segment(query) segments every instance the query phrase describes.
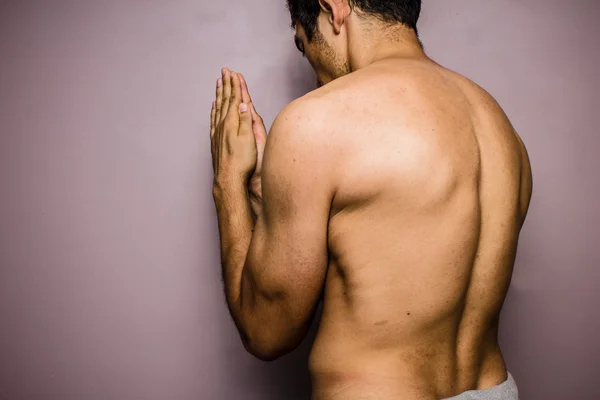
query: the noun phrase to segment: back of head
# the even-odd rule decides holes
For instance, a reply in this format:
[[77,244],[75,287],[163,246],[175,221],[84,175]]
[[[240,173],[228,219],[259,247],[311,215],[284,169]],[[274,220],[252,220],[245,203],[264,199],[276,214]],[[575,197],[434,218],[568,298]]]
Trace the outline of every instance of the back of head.
[[[391,24],[400,23],[412,29],[417,33],[417,22],[419,18],[421,9],[421,0],[340,0],[347,1],[357,14],[374,18],[382,22]],[[320,0],[287,0],[288,8],[291,14],[292,22],[292,26],[297,23],[301,24],[305,31],[309,42],[314,35],[317,29],[317,20],[321,11]]]

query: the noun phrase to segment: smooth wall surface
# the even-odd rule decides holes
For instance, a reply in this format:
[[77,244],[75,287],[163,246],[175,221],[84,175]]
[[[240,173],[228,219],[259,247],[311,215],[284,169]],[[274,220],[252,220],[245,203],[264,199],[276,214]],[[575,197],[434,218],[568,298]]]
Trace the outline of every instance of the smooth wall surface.
[[[307,63],[295,49],[284,0],[243,1],[169,0],[40,1],[0,0],[0,400],[77,400],[308,399],[311,388],[305,364],[315,328],[299,350],[274,363],[263,363],[246,354],[227,311],[221,289],[217,223],[211,192],[212,178],[208,129],[209,109],[219,68],[225,65],[245,73],[258,109],[269,123],[287,102],[314,88],[314,77]],[[600,399],[597,381],[600,362],[600,280],[599,135],[600,1],[547,1],[428,0],[419,27],[427,52],[438,62],[469,77],[490,91],[505,109],[529,149],[534,173],[534,195],[528,220],[522,234],[512,286],[502,316],[501,343],[508,365],[519,385],[522,399]]]

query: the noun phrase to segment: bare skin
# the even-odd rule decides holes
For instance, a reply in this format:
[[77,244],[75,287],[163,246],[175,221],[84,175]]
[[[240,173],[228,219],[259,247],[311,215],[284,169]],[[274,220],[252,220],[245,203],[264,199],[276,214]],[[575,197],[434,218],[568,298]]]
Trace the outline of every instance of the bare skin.
[[[295,101],[280,114],[267,140],[262,173],[253,176],[249,199],[254,215],[253,233],[236,235],[238,225],[249,226],[249,216],[241,213],[230,225],[220,221],[230,218],[240,196],[221,183],[215,197],[219,212],[222,247],[229,248],[239,241],[250,242],[236,249],[241,256],[224,256],[225,282],[227,292],[229,306],[247,350],[263,360],[274,360],[298,346],[311,323],[319,298],[323,299],[322,320],[308,361],[313,384],[313,400],[412,399],[437,399],[451,397],[468,390],[490,388],[507,380],[507,370],[498,342],[499,315],[510,283],[520,232],[528,210],[532,192],[532,175],[526,148],[497,102],[479,86],[415,51],[414,41],[403,54],[372,59],[345,75],[319,74],[321,67],[314,56],[308,58],[324,86]],[[242,77],[237,89],[245,104],[251,101]],[[253,108],[253,128],[263,126]],[[217,88],[217,110],[226,103]]]
[[335,124],[325,129],[341,148],[335,155],[339,169],[334,172],[337,186],[330,213],[328,236],[330,259],[325,286],[323,311],[320,328],[311,353],[309,365],[313,380],[314,399],[429,399],[450,397],[468,390],[489,388],[507,380],[507,370],[497,341],[499,315],[511,278],[519,233],[526,216],[532,191],[531,169],[525,147],[497,103],[484,90],[462,77],[437,65],[423,61],[387,60],[370,66],[331,83],[308,96],[316,101],[344,105]]

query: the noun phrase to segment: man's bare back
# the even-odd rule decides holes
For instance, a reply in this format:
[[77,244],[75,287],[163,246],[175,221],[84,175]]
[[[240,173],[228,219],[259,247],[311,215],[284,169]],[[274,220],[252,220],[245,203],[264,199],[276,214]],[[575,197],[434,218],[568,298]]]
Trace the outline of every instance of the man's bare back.
[[532,176],[526,149],[500,107],[488,93],[467,79],[430,61],[386,59],[336,80],[299,100],[319,103],[329,117],[330,125],[323,128],[323,144],[337,149],[331,156],[339,167],[330,172],[336,185],[328,226],[329,265],[326,276],[322,320],[309,360],[314,400],[347,399],[429,399],[450,397],[468,390],[489,388],[507,380],[506,368],[498,343],[498,319],[512,275],[519,233],[527,212],[532,190]]
[[[294,349],[303,339],[322,295],[323,305],[320,327],[308,361],[313,383],[313,400],[362,400],[466,398],[518,400],[518,390],[504,362],[498,343],[499,316],[510,282],[520,233],[532,195],[532,176],[526,149],[497,102],[475,83],[434,63],[425,53],[416,33],[421,0],[288,0],[298,50],[306,57],[322,87],[291,103],[276,117],[267,140],[264,125],[252,106],[252,118],[241,106],[252,101],[243,80],[225,70],[221,88],[219,79],[211,117],[211,138],[216,185],[213,190],[219,219],[224,282],[228,306],[247,350],[264,361],[274,360]],[[245,178],[253,173],[247,191]],[[256,219],[250,218],[249,201]]]

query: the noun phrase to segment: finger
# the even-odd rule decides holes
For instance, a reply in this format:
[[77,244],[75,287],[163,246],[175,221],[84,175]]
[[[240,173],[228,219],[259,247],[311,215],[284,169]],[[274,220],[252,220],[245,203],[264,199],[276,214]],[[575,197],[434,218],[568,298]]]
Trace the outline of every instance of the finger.
[[210,135],[211,139],[213,138],[215,130],[215,124],[216,110],[216,106],[214,101],[213,100],[212,104],[210,116],[210,122],[211,120],[210,129]]
[[[238,133],[239,136],[248,135],[253,135],[252,124],[252,117],[250,109],[247,103],[240,102],[237,106],[240,112],[240,117]],[[233,103],[231,107],[234,107]]]
[[252,102],[249,103],[251,112],[252,113],[253,121],[257,119],[258,115],[255,110],[254,105]]
[[217,111],[216,107],[216,103],[217,102],[213,101],[211,109],[211,123],[210,136],[211,154],[211,158],[213,167],[213,171],[214,170],[216,166],[215,153],[216,155],[215,148],[215,143],[216,145],[214,138],[216,127],[216,115]]
[[221,122],[225,119],[227,115],[230,103],[231,89],[231,73],[227,68],[223,68],[223,95],[221,113]]
[[[239,117],[238,109],[240,111],[240,104],[242,104],[242,100],[241,83],[239,77],[236,73],[231,73],[231,80],[232,84],[230,102],[228,115],[226,119],[228,121],[236,121]],[[246,112],[248,108],[246,104]]]
[[242,97],[241,81],[239,76],[236,72],[232,73],[231,84],[232,84],[231,91],[231,96],[230,100],[231,104],[231,107],[235,106],[239,107],[243,100]]
[[219,77],[217,81],[216,88],[216,99],[215,106],[216,108],[215,125],[221,120],[221,111],[223,92],[223,81],[222,77]]
[[253,123],[262,124],[263,124],[263,122],[262,118],[256,111],[253,103],[250,103],[250,107],[252,114]]
[[250,96],[246,81],[242,74],[239,74],[241,83],[242,91],[242,101],[247,104],[252,102],[251,96]]

